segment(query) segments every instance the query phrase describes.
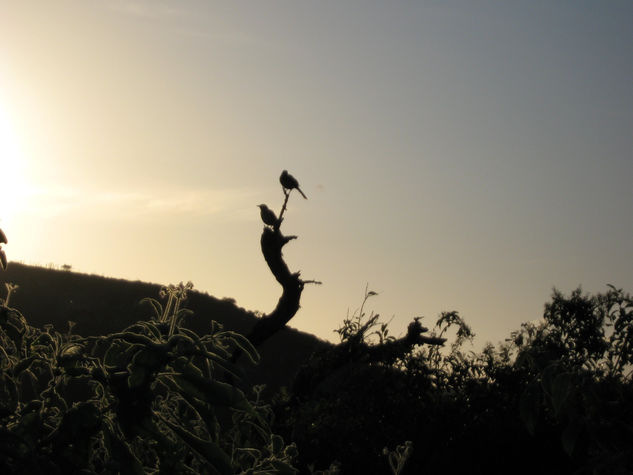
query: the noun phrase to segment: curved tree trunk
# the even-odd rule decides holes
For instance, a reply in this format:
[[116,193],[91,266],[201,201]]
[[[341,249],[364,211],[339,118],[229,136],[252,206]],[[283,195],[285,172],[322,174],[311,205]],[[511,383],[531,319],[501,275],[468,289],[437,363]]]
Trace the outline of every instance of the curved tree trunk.
[[283,291],[274,310],[260,319],[247,336],[254,346],[258,346],[282,328],[294,317],[300,306],[300,299],[305,283],[299,276],[299,272],[291,273],[283,258],[282,249],[285,244],[297,236],[283,236],[278,228],[274,229],[267,227],[263,231],[260,242],[263,255],[271,271],[282,287]]

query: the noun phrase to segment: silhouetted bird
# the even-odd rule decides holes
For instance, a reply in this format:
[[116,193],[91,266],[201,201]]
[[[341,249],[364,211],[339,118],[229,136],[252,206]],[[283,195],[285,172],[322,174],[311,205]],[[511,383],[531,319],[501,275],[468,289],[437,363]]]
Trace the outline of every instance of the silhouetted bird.
[[267,225],[274,226],[278,224],[278,219],[273,211],[264,204],[257,205],[260,209],[260,213],[262,221]]
[[306,200],[307,198],[306,196],[299,187],[298,180],[288,173],[287,170],[283,170],[283,171],[280,177],[280,182],[284,188],[289,190],[296,189]]

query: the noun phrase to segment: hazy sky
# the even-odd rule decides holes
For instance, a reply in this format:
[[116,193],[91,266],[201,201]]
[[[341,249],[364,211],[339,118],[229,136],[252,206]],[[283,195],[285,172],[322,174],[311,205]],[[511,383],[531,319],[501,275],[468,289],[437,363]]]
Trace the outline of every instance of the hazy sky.
[[429,327],[441,310],[458,310],[474,328],[480,342],[502,340],[523,321],[539,318],[554,285],[567,293],[580,284],[588,291],[603,291],[608,282],[633,291],[633,2],[627,1],[257,1],[0,1],[0,225],[10,239],[5,249],[10,259],[42,264],[69,264],[80,271],[167,284],[192,280],[198,289],[219,297],[232,297],[245,309],[272,311],[281,291],[261,256],[259,202],[279,210],[283,198],[277,177],[285,168],[298,178],[309,200],[293,195],[282,231],[300,236],[284,250],[289,267],[324,285],[307,287],[293,326],[331,340],[343,317],[360,305],[365,285],[380,294],[368,306],[390,320],[393,333],[402,334],[411,318],[423,315]]

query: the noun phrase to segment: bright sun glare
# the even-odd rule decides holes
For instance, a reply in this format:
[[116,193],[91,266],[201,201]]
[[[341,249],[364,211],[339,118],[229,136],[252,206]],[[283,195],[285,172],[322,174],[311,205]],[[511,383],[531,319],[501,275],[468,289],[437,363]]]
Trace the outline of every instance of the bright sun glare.
[[24,160],[20,153],[18,140],[14,129],[11,122],[9,112],[6,107],[4,102],[0,101],[0,175],[1,179],[0,184],[0,227],[5,227],[14,221],[25,204],[26,194],[26,182],[25,173],[26,165]]

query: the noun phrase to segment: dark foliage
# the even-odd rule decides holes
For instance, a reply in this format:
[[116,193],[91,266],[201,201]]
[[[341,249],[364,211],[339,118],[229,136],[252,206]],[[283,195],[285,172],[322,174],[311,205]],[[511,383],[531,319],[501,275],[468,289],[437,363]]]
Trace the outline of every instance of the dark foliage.
[[633,469],[633,387],[631,379],[633,304],[629,295],[611,286],[608,292],[594,296],[584,295],[578,288],[568,298],[556,290],[546,306],[542,322],[525,324],[499,349],[489,345],[480,353],[464,352],[461,345],[474,335],[456,312],[442,313],[434,330],[437,336],[445,336],[448,328],[456,328],[452,346],[441,351],[437,346],[403,347],[395,359],[393,354],[375,351],[391,342],[375,315],[347,319],[339,332],[343,341],[334,350],[320,352],[302,369],[291,392],[277,402],[277,431],[298,444],[301,468],[309,465],[326,466],[333,459],[340,461],[344,473],[374,473],[388,470],[382,450],[411,440],[413,447],[403,473],[577,473],[598,474],[631,473]]
[[254,361],[260,357],[245,337],[215,325],[211,332],[202,337],[178,325],[179,311],[151,321],[138,322],[122,331],[99,337],[84,337],[56,332],[49,324],[43,331],[31,326],[18,310],[2,306],[0,312],[0,473],[10,474],[129,473],[194,473],[217,474],[248,473],[295,473],[291,463],[297,451],[270,431],[271,409],[257,398],[253,403],[233,382],[241,372],[228,361],[237,347]]
[[[576,290],[568,297],[555,290],[541,320],[524,324],[500,347],[487,346],[481,353],[465,352],[462,345],[475,335],[455,311],[442,314],[430,335],[416,318],[403,338],[395,339],[377,315],[359,314],[344,321],[339,331],[342,343],[318,348],[289,387],[275,395],[274,414],[262,400],[260,387],[254,394],[239,376],[248,365],[235,366],[229,361],[236,347],[255,357],[244,338],[211,324],[204,337],[186,328],[161,320],[160,302],[154,320],[137,321],[122,331],[87,338],[70,331],[61,334],[49,324],[36,329],[15,308],[0,308],[2,360],[0,431],[4,472],[68,473],[82,469],[97,473],[115,473],[120,470],[147,472],[167,467],[175,473],[213,473],[229,453],[241,460],[219,473],[239,472],[262,463],[292,472],[289,464],[295,459],[303,473],[339,460],[343,473],[508,473],[630,473],[633,468],[633,386],[631,382],[633,307],[630,295],[611,286],[606,293],[590,296]],[[277,333],[261,347],[270,346],[272,367],[293,360],[292,346],[276,344]],[[116,454],[119,465],[108,465],[106,454]],[[177,323],[196,318],[179,315]],[[145,315],[152,313],[152,305],[145,306]],[[285,450],[284,440],[296,443]],[[447,348],[436,346],[447,338]],[[385,450],[400,446],[401,452]]]

